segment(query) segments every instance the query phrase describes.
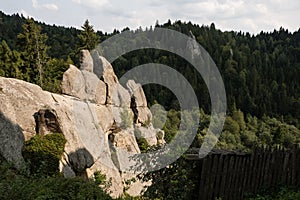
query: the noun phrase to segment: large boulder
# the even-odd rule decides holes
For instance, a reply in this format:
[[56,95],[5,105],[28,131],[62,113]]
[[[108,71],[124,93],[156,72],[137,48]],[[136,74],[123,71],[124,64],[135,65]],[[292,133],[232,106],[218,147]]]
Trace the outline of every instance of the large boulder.
[[85,89],[85,80],[81,72],[76,66],[72,65],[70,65],[68,70],[63,74],[63,80],[61,85],[62,93],[65,94],[76,97],[80,99],[85,99],[86,94]]
[[65,94],[76,97],[82,100],[86,100],[99,104],[105,104],[106,100],[106,84],[97,77],[94,73],[84,70],[80,70],[76,67],[72,65],[70,65],[69,69],[64,73],[62,83],[62,93]]

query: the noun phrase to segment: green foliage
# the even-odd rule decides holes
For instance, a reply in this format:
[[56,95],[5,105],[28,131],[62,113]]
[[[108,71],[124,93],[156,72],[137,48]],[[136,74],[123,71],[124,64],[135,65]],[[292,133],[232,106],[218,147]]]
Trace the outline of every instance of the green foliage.
[[153,117],[152,119],[152,123],[154,128],[158,128],[162,129],[164,126],[166,122],[167,118],[167,113],[156,101],[155,104],[151,106],[151,108],[150,109]]
[[[222,132],[217,143],[216,148],[238,150],[250,150],[256,146],[280,146],[286,148],[292,148],[295,144],[299,144],[300,138],[300,131],[296,126],[290,125],[275,118],[272,118],[265,116],[261,119],[259,119],[248,114],[247,117],[247,121],[243,120],[243,117],[235,117],[227,116]],[[204,141],[204,137],[206,137],[209,124],[209,116],[202,111],[200,111],[200,123],[197,135],[196,136],[192,145],[192,147],[197,147],[199,148]],[[243,124],[243,129],[239,129],[240,125],[238,124]],[[243,114],[241,113],[238,115],[243,116]],[[230,115],[238,114],[233,112],[234,113]]]
[[79,50],[86,49],[90,51],[94,49],[99,42],[99,38],[96,34],[94,30],[92,25],[90,25],[88,20],[87,19],[82,27],[80,27],[84,30],[78,36],[80,41],[79,42]]
[[141,152],[141,153],[145,153],[149,150],[150,146],[147,141],[146,139],[141,136],[141,133],[139,129],[135,129],[134,132],[137,142],[138,145]]
[[88,180],[84,180],[81,178],[72,178],[66,179],[61,176],[43,177],[45,176],[32,177],[28,177],[24,175],[10,167],[7,163],[2,163],[0,166],[0,199],[20,199],[27,200],[36,199],[40,200],[53,199],[68,199],[72,200],[85,199],[99,199],[108,200],[113,199],[94,183],[94,181]]
[[280,189],[278,193],[278,190],[275,191],[271,190],[267,190],[263,192],[260,194],[253,196],[255,197],[245,198],[248,200],[293,200],[300,199],[300,192],[299,188],[288,188],[284,187]]
[[152,179],[153,184],[149,187],[147,189],[143,197],[154,199],[168,199],[172,200],[191,199],[196,199],[198,194],[198,188],[196,188],[197,179],[199,178],[198,167],[197,162],[187,161],[182,157],[167,167],[155,172],[148,173],[144,178],[145,180]]
[[243,112],[240,110],[234,110],[232,114],[232,119],[238,123],[239,127],[241,130],[245,130],[246,126],[246,125]]
[[11,51],[11,50],[5,41],[4,39],[0,45],[0,76],[3,76],[15,78],[22,79],[22,74],[19,68],[22,64],[22,59],[21,61],[20,53],[15,50]]
[[170,143],[171,141],[175,136],[178,131],[178,130],[180,123],[180,113],[175,110],[169,110],[167,114],[167,119],[165,125],[163,129],[165,132],[165,136],[164,138],[167,143]]
[[257,146],[258,142],[258,139],[255,133],[256,132],[248,131],[250,130],[246,130],[241,132],[241,142],[247,147],[251,149],[256,146]]
[[72,63],[71,60],[66,61],[62,59],[51,59],[47,62],[46,66],[47,66],[45,70],[44,68],[44,79],[45,81],[43,85],[43,89],[54,93],[61,93],[61,81],[63,77],[63,73],[68,69],[70,63],[71,64]]
[[47,56],[46,52],[48,47],[46,46],[47,35],[41,33],[41,27],[35,24],[34,20],[29,17],[23,25],[23,32],[18,34],[17,38],[18,40],[18,44],[20,48],[21,52],[21,56],[24,61],[24,65],[22,67],[22,71],[25,76],[25,81],[31,81],[41,86],[43,86],[44,81],[43,78],[44,77],[43,72],[43,67],[47,62]]
[[232,117],[228,116],[227,115],[223,129],[225,131],[227,131],[233,134],[239,134],[240,128],[239,124],[234,120],[233,119]]
[[150,146],[145,138],[137,138],[137,143],[140,149],[141,153],[146,153]]
[[63,135],[58,133],[56,134],[51,134],[43,136],[39,135],[34,136],[30,140],[25,142],[25,146],[23,152],[24,159],[29,162],[30,168],[30,172],[33,174],[41,174],[50,175],[57,174],[59,169],[59,161],[64,151],[64,148],[66,141]]
[[105,185],[106,181],[106,175],[101,173],[101,171],[98,171],[94,172],[94,179],[96,184],[99,185]]

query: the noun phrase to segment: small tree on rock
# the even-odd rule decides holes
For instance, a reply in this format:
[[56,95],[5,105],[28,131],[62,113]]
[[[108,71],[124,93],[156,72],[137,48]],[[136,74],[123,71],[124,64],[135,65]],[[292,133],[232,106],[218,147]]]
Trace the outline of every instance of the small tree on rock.
[[79,47],[80,45],[79,50],[86,49],[88,49],[90,51],[94,49],[99,42],[99,38],[100,39],[96,34],[94,30],[92,25],[90,25],[88,20],[87,19],[82,27],[81,27],[83,30],[79,36],[78,36],[80,40]]

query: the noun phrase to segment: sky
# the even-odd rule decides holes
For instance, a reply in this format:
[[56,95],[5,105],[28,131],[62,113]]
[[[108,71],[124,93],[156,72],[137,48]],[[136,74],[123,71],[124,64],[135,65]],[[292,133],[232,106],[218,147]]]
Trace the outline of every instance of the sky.
[[95,30],[99,30],[103,32],[111,32],[115,29],[121,30],[127,26],[131,29],[135,29],[141,26],[142,28],[154,26],[157,19],[160,24],[165,23],[169,18],[172,22],[178,20],[195,23],[201,25],[209,25],[214,22],[217,28],[223,30],[249,32],[255,35],[261,31],[269,32],[282,27],[286,28],[293,32],[300,28],[300,0],[127,0],[30,0],[0,0],[0,10],[7,14],[19,13],[50,25],[54,24],[63,26],[80,28],[87,18],[93,26]]

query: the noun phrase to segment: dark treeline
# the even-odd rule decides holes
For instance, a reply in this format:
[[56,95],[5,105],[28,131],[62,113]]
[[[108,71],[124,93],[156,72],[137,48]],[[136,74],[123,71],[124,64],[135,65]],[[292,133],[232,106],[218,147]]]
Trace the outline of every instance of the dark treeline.
[[[235,105],[245,113],[261,117],[265,114],[270,116],[279,118],[289,123],[299,127],[300,111],[300,61],[300,29],[293,33],[283,28],[269,33],[263,32],[256,35],[240,32],[223,32],[215,28],[214,24],[207,26],[177,21],[172,24],[170,20],[162,25],[156,24],[156,26],[176,30],[188,35],[192,32],[196,39],[209,53],[219,68],[225,84],[229,109],[230,113]],[[80,35],[83,31],[73,28],[68,28],[37,23],[41,28],[41,34],[48,36],[45,41],[46,49],[46,54],[49,58],[53,59],[48,68],[44,67],[46,82],[52,82],[55,86],[54,92],[59,92],[59,84],[62,72],[67,68],[61,62],[78,63],[77,55],[80,44]],[[166,52],[151,50],[140,50],[124,55],[113,63],[117,75],[120,76],[130,69],[138,65],[152,62],[164,64],[174,67],[187,78],[198,96],[199,103],[205,111],[209,112],[210,101],[206,87],[200,76],[185,60]],[[22,51],[18,42],[18,36],[23,30],[22,25],[28,20],[22,16],[16,15],[8,16],[0,11],[0,36],[2,51],[0,56],[3,62],[6,49]],[[166,88],[149,85],[144,88],[151,105],[156,100],[167,108],[179,108],[176,98]],[[111,34],[96,32],[98,43],[119,32],[116,30]],[[31,82],[38,83],[38,78],[32,76],[26,78],[12,74],[2,73],[2,75],[24,79]],[[18,56],[15,51],[12,56],[15,61],[15,65],[19,65],[22,60],[18,60]],[[44,89],[52,90],[53,86],[45,86]]]

